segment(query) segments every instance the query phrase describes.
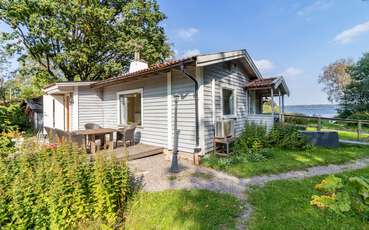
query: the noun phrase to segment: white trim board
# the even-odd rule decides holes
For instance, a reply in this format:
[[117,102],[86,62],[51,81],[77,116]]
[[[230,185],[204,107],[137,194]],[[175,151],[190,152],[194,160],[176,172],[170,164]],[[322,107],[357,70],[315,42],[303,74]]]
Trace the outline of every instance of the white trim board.
[[[230,119],[237,118],[237,88],[228,85],[222,84],[220,86],[220,99],[221,115],[222,119]],[[233,96],[234,94],[233,100],[234,114],[226,115],[223,114],[223,89],[233,90]]]
[[204,119],[205,115],[204,104],[204,85],[203,78],[204,74],[203,71],[204,71],[203,67],[196,67],[196,79],[198,83],[198,100],[199,118],[198,116],[199,122],[199,144],[201,149],[201,153],[203,154],[205,150],[205,126]]
[[[141,95],[141,125],[138,126],[143,127],[144,125],[144,113],[143,108],[144,108],[143,104],[144,100],[143,101],[144,96],[143,91],[144,93],[143,88],[138,88],[136,89],[126,90],[117,92],[116,95],[117,120],[117,125],[121,125],[120,122],[120,111],[119,96],[121,95],[125,95],[135,93],[140,93]],[[128,124],[123,124],[123,125],[127,125]]]
[[172,79],[172,74],[170,70],[168,73],[167,71],[167,119],[168,131],[168,135],[167,146],[168,150],[171,150],[173,146],[172,138],[172,93],[171,89]]

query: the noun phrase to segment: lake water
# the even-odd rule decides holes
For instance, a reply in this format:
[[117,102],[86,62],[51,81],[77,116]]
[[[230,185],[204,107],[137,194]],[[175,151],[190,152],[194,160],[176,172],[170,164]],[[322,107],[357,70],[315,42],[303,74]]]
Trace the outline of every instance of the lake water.
[[300,113],[309,116],[315,116],[328,117],[330,118],[336,116],[337,114],[338,105],[332,104],[326,104],[322,105],[287,105],[285,108],[286,112],[293,113]]

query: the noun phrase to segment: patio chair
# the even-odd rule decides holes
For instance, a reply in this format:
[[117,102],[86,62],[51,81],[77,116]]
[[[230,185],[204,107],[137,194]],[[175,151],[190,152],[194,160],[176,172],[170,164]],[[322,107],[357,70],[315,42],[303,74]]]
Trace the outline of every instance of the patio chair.
[[55,129],[56,134],[57,138],[57,143],[63,144],[68,142],[69,140],[69,135],[64,131],[59,129]]
[[85,140],[84,135],[79,134],[75,133],[71,132],[73,133],[69,133],[69,138],[70,142],[76,144],[78,147],[79,148],[85,147]]
[[55,130],[49,127],[45,127],[47,126],[43,127],[45,128],[47,135],[48,141],[49,139],[49,144],[55,144],[57,140],[55,139],[57,139]]
[[126,146],[126,145],[129,140],[129,145],[133,145],[135,144],[134,135],[136,127],[136,124],[133,124],[128,127],[123,129],[124,130],[118,130],[117,133],[117,143],[118,145],[118,140],[120,140],[122,141],[124,146]]

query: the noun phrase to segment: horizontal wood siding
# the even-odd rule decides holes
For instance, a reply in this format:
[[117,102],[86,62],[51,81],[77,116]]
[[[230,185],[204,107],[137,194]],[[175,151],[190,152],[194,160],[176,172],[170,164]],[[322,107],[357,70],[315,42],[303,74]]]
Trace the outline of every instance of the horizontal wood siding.
[[247,76],[242,72],[240,71],[239,67],[235,67],[229,68],[230,65],[226,63],[222,63],[213,65],[204,68],[204,103],[205,115],[204,119],[205,127],[205,152],[212,151],[213,145],[213,138],[214,132],[212,114],[212,79],[215,79],[215,120],[222,120],[221,101],[221,87],[230,87],[235,89],[236,93],[236,110],[235,127],[236,135],[239,135],[242,131],[244,127],[248,114],[248,101],[247,91],[244,90],[244,87],[249,80]]
[[104,125],[103,113],[102,92],[101,90],[97,89],[92,89],[88,86],[83,86],[85,87],[79,87],[78,94],[79,106],[78,104],[79,114],[79,129],[85,129],[84,125],[87,123],[94,123],[98,124],[102,126]]
[[117,105],[117,92],[134,89],[143,88],[143,126],[137,128],[136,136],[139,140],[142,143],[165,147],[167,146],[167,119],[167,90],[166,75],[164,74],[150,78],[128,83],[124,83],[104,88],[103,95],[104,127],[116,128],[118,124],[117,117],[118,110]]
[[[194,88],[194,82],[186,77],[182,73],[177,71],[173,71],[172,76],[172,97],[173,95],[172,103],[172,126],[174,130],[174,118],[175,100],[174,96],[177,95],[179,96],[178,100],[177,119],[177,128],[179,132],[178,141],[178,150],[185,152],[193,153],[196,146],[196,130],[195,111]],[[193,76],[195,76],[194,72],[189,73]]]

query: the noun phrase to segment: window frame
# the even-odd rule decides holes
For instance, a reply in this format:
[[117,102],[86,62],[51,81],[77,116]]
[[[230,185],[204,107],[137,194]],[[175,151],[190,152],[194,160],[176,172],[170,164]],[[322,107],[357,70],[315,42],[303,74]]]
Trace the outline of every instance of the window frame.
[[[220,94],[221,114],[223,119],[227,119],[227,118],[231,119],[233,118],[237,118],[237,89],[234,87],[222,85],[220,88]],[[231,90],[233,93],[233,114],[224,115],[223,90],[224,89]]]
[[121,95],[126,95],[136,93],[140,93],[141,95],[141,123],[140,125],[136,124],[140,127],[142,127],[144,123],[143,117],[143,88],[138,88],[136,89],[126,90],[117,92],[116,94],[117,116],[117,125],[129,125],[127,124],[121,124],[120,121],[120,101],[119,99]]

